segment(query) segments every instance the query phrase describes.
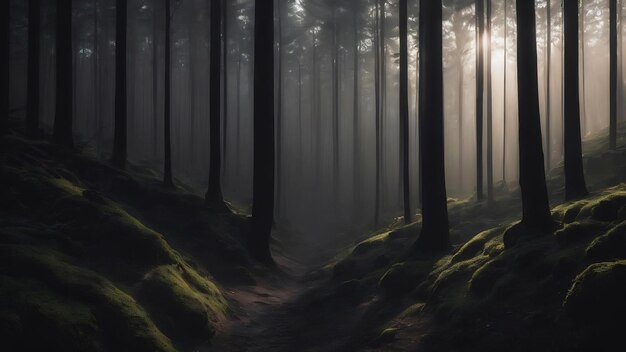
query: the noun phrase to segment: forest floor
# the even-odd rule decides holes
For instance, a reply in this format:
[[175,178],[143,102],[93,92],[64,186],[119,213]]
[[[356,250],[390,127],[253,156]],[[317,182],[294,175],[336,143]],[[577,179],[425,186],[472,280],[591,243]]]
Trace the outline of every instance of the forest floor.
[[[513,225],[520,215],[519,193],[515,185],[499,186],[493,203],[454,199],[449,200],[452,251],[423,258],[406,254],[419,233],[420,215],[407,227],[397,221],[373,234],[366,234],[346,248],[322,248],[324,257],[335,258],[328,262],[314,264],[299,262],[297,254],[307,249],[290,247],[277,233],[272,249],[277,266],[268,268],[249,259],[243,247],[249,224],[245,215],[207,209],[202,199],[180,183],[177,189],[165,189],[154,172],[130,165],[127,171],[116,170],[95,158],[88,150],[69,151],[42,141],[30,140],[17,133],[0,139],[0,179],[5,186],[0,191],[0,338],[10,350],[60,349],[82,351],[134,350],[143,351],[415,351],[563,351],[610,350],[616,320],[626,314],[626,237],[626,148],[608,152],[604,134],[595,135],[585,145],[585,166],[591,197],[577,202],[563,203],[562,164],[556,167],[548,178],[557,230],[546,234],[522,233]],[[624,146],[626,131],[620,131],[620,146]]]

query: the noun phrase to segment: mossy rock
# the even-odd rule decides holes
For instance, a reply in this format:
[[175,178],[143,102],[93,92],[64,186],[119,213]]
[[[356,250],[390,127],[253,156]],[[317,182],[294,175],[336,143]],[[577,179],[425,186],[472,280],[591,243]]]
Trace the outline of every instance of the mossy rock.
[[566,225],[562,228],[556,231],[555,234],[557,241],[561,246],[565,246],[573,244],[583,240],[597,236],[605,231],[606,231],[606,225],[600,222],[594,221],[584,221],[582,222],[574,222]]
[[215,333],[213,325],[222,315],[226,309],[226,303],[216,287],[187,268],[179,265],[167,265],[156,268],[146,275],[139,288],[141,300],[151,307],[156,319],[167,333],[179,338],[191,339],[199,341],[208,341]]
[[626,261],[617,261],[592,264],[575,278],[568,292],[564,302],[564,307],[569,316],[575,321],[584,325],[591,325],[595,330],[609,334],[618,333],[623,334],[623,324],[620,324],[626,314],[626,276]]
[[507,265],[507,262],[499,258],[497,258],[486,263],[474,272],[469,282],[469,291],[473,294],[480,296],[488,294],[496,285],[498,281],[510,271]]
[[622,259],[626,258],[626,222],[622,222],[621,224],[611,229],[604,235],[597,238],[587,247],[586,252],[587,257],[595,260],[599,260]]
[[618,213],[618,210],[615,205],[611,201],[607,200],[601,200],[592,210],[592,217],[594,220],[608,222],[614,221],[617,217]]
[[381,278],[379,281],[379,286],[384,289],[386,293],[394,295],[403,295],[409,293],[427,277],[432,267],[432,262],[426,261],[417,261],[415,262],[407,262],[394,264]]
[[338,279],[346,278],[352,276],[355,272],[357,268],[357,264],[355,260],[346,259],[336,264],[333,268],[333,278]]
[[388,328],[384,330],[383,330],[377,338],[372,341],[371,345],[374,347],[379,347],[386,344],[390,343],[395,340],[397,334],[399,330],[400,329],[394,328]]

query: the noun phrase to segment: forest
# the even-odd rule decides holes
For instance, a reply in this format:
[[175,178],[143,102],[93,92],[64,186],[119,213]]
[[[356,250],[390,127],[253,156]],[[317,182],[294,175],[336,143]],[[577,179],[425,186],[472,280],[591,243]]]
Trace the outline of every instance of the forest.
[[557,352],[616,351],[625,349],[626,285],[626,78],[622,0],[5,0],[0,3],[0,342],[5,351],[282,351]]

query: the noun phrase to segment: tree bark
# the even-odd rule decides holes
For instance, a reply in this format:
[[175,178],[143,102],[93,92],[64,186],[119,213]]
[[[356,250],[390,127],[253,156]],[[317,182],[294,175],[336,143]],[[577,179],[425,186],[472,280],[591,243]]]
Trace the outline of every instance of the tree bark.
[[407,0],[400,0],[400,8],[399,10],[400,20],[399,28],[400,36],[400,105],[399,110],[400,114],[401,166],[403,194],[404,220],[406,224],[410,223],[412,218],[411,212],[410,199],[409,138],[409,108],[408,85],[408,9]]
[[483,46],[484,26],[484,0],[476,0],[475,6],[476,12],[476,99],[476,176],[476,190],[477,198],[480,202],[483,198],[483,141],[484,87],[484,50]]
[[422,151],[423,165],[420,172],[425,186],[423,189],[422,230],[417,241],[414,245],[414,250],[425,252],[445,250],[450,246],[445,177],[444,145],[443,92],[442,23],[442,0],[422,0],[420,11],[420,50],[420,147]]
[[566,1],[564,4],[565,64],[565,108],[564,131],[564,152],[565,184],[565,196],[566,200],[578,199],[584,197],[588,194],[585,182],[583,166],[580,125],[579,84],[579,52],[578,47],[579,41],[578,14],[578,2]]
[[74,146],[73,139],[73,91],[72,58],[72,0],[57,0],[56,61],[56,103],[53,136],[53,141],[58,144],[71,148]]
[[503,145],[502,168],[503,181],[501,182],[506,189],[507,184],[506,165],[507,137],[507,80],[508,58],[508,50],[507,46],[508,42],[508,0],[504,0],[504,29],[503,44],[504,48],[503,59],[503,105]]
[[278,39],[277,58],[277,86],[276,109],[276,166],[276,187],[275,212],[274,217],[277,218],[281,216],[282,212],[282,194],[283,182],[282,178],[283,174],[283,157],[282,146],[283,138],[282,134],[283,120],[283,64],[283,42],[282,19],[282,11],[281,0],[277,0],[277,35]]
[[39,133],[39,112],[40,100],[39,96],[40,80],[40,67],[39,63],[40,55],[40,21],[41,5],[40,0],[29,0],[28,11],[28,62],[27,115],[27,129],[33,136]]
[[171,128],[170,124],[171,108],[171,0],[165,0],[165,66],[164,101],[164,185],[169,188],[173,188],[174,184],[172,174],[171,149]]
[[493,172],[493,116],[492,65],[492,57],[491,53],[492,47],[491,26],[492,16],[492,0],[487,0],[486,33],[486,62],[487,80],[486,84],[487,96],[487,172],[487,196],[488,202],[493,202],[494,198]]
[[127,29],[127,4],[125,0],[116,0],[116,70],[115,109],[114,132],[114,142],[112,158],[112,162],[114,166],[121,169],[125,169],[127,154],[127,63],[126,59]]
[[255,7],[254,100],[254,159],[252,229],[248,244],[249,251],[252,257],[262,262],[273,263],[269,247],[273,220],[274,202],[274,169],[275,165],[274,102],[274,0],[266,0],[262,4],[258,1]]
[[2,1],[0,5],[0,65],[0,134],[5,134],[8,130],[9,106],[10,62],[10,1]]
[[376,0],[375,18],[376,16],[375,25],[374,45],[375,55],[374,53],[375,64],[375,126],[375,150],[376,154],[375,161],[375,176],[374,225],[377,229],[380,223],[381,174],[381,133],[380,129],[381,123],[381,54],[380,17],[380,2]]
[[542,143],[538,92],[535,5],[534,1],[517,0],[518,62],[518,88],[519,110],[519,156],[520,168],[519,172],[522,197],[522,208],[523,212],[522,225],[531,228],[544,228],[552,225],[545,176],[544,157]]
[[208,189],[205,196],[205,200],[208,205],[217,210],[222,210],[226,209],[223,199],[221,184],[222,151],[221,130],[221,70],[221,33],[222,27],[221,23],[222,13],[220,6],[222,0],[211,0],[210,67],[210,90],[209,94],[210,102],[210,160]]
[[617,0],[609,0],[610,4],[610,125],[609,129],[610,139],[609,143],[611,151],[617,149],[617,61],[618,57],[617,48]]
[[[551,128],[551,62],[552,64],[551,55],[552,38],[551,29],[551,0],[547,0],[546,14],[547,18],[546,37],[546,103],[546,116],[545,120],[546,126],[546,168],[549,173],[552,169],[551,164],[552,155]],[[576,55],[578,55],[577,51]]]

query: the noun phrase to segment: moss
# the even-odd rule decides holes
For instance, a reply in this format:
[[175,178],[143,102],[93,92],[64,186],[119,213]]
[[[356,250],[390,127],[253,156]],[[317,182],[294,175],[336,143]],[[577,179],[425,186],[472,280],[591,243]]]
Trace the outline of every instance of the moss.
[[624,298],[626,294],[626,261],[617,261],[592,264],[574,279],[565,299],[564,306],[569,315],[576,321],[583,324],[592,323],[596,329],[622,330],[616,325],[626,314],[626,302]]
[[626,222],[624,222],[610,230],[605,234],[593,240],[586,250],[587,257],[595,260],[599,260],[622,259],[626,258]]
[[469,282],[469,291],[474,294],[480,296],[488,294],[509,271],[507,264],[504,260],[497,258],[489,261],[479,268],[473,273]]
[[433,264],[432,261],[414,261],[410,262],[396,263],[381,277],[378,284],[389,294],[396,295],[400,295],[407,294],[416,287],[421,281],[425,279],[430,272]]
[[[63,322],[62,311],[67,317],[75,314],[76,307],[89,306],[99,327],[106,338],[108,344],[133,349],[139,351],[173,351],[174,349],[169,339],[156,327],[147,314],[131,296],[114,286],[111,282],[92,272],[69,264],[66,259],[50,250],[43,250],[28,246],[1,245],[0,250],[0,256],[4,269],[2,273],[13,278],[19,279],[26,278],[42,283],[66,299],[74,310],[68,311],[67,307],[62,305],[52,305]],[[24,305],[36,305],[38,298],[25,296]],[[86,315],[86,308],[81,310]]]
[[586,220],[581,222],[574,222],[566,225],[555,232],[555,236],[559,244],[563,246],[574,244],[580,241],[594,237],[606,231],[606,225],[600,222]]
[[227,308],[226,302],[217,288],[207,280],[200,277],[188,268],[177,265],[165,265],[157,268],[148,273],[140,285],[139,291],[143,302],[149,305],[166,332],[177,337],[191,338],[197,340],[208,340],[215,332],[212,324],[222,318]]
[[391,342],[395,339],[397,334],[399,330],[396,328],[388,328],[384,330],[383,330],[376,339],[372,342],[372,346],[377,347]]

